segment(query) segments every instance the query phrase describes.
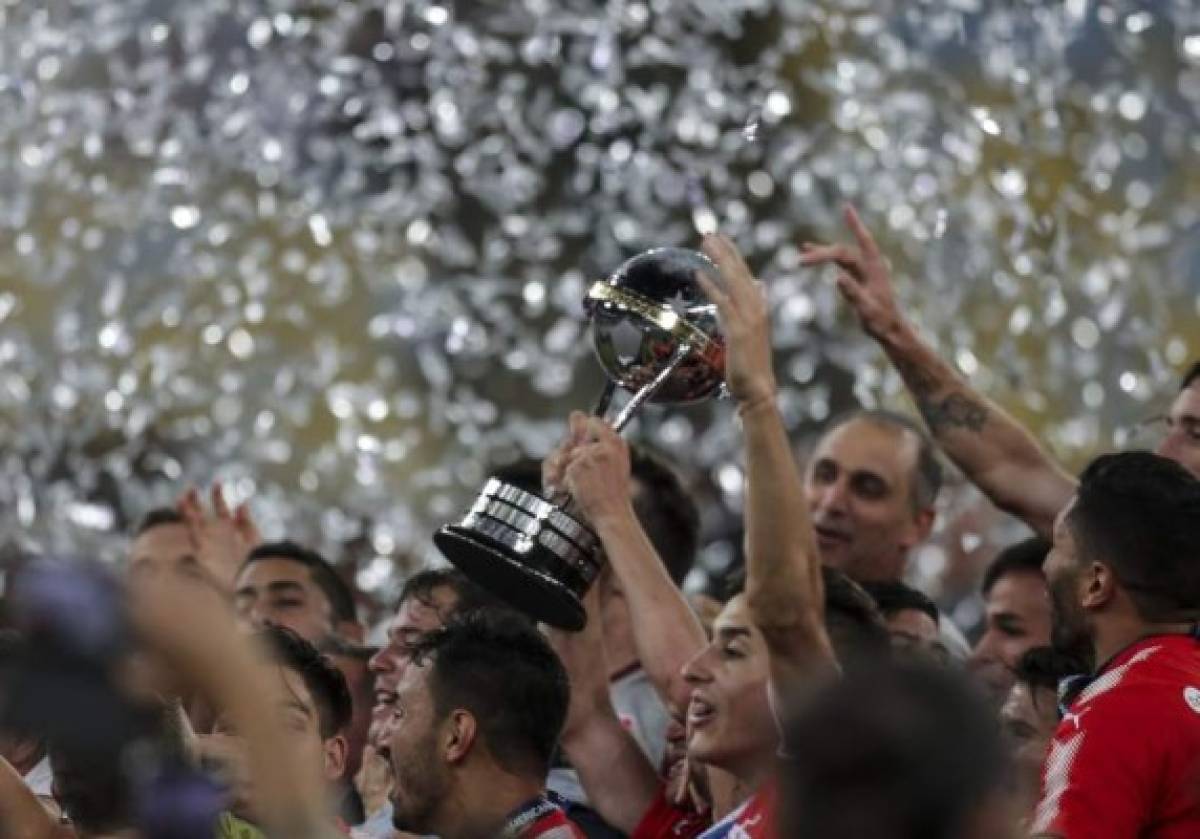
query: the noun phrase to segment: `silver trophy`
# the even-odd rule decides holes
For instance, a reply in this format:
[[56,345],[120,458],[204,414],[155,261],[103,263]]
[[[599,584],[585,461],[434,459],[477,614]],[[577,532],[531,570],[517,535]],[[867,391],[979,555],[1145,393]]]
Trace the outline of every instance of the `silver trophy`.
[[[724,341],[719,331],[715,304],[710,303],[694,279],[699,270],[720,283],[718,268],[702,253],[685,249],[660,247],[630,258],[607,279],[594,282],[585,298],[596,354],[609,379],[592,413],[607,416],[618,387],[632,394],[611,423],[620,432],[646,402],[677,405],[704,401],[721,393],[724,381]],[[461,522],[441,527],[433,540],[447,559],[474,581],[534,619],[559,628],[577,631],[587,623],[582,599],[603,567],[604,557],[599,537],[576,516],[569,497],[548,499],[492,477]]]

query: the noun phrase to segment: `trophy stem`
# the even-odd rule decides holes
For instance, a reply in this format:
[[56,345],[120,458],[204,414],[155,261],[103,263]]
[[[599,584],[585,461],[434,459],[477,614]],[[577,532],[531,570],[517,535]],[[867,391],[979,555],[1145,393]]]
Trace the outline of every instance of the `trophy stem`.
[[653,397],[690,352],[692,347],[689,341],[678,344],[671,358],[651,381],[638,390],[625,405],[613,421],[613,429],[620,433],[646,401]]
[[615,381],[608,379],[601,393],[595,403],[591,412],[593,416],[602,417],[607,413],[616,391],[617,386]]

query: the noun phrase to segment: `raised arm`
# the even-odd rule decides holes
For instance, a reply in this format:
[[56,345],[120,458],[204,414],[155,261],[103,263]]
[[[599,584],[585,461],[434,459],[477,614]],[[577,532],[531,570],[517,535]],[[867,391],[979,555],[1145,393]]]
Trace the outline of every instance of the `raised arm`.
[[589,801],[605,821],[627,834],[632,833],[655,798],[660,783],[656,772],[630,732],[621,724],[611,703],[602,631],[598,609],[598,590],[594,586],[584,600],[590,620],[579,634],[547,629],[548,636],[570,677],[570,706],[560,741],[567,758],[576,770]]
[[562,482],[601,540],[612,569],[620,583],[628,605],[638,660],[668,706],[686,707],[692,691],[682,676],[683,666],[707,643],[703,629],[684,597],[671,578],[640,523],[633,508],[629,449],[617,433],[605,421],[576,412],[571,415],[572,436],[562,464]]
[[205,582],[174,573],[137,581],[131,588],[133,620],[144,639],[164,656],[171,667],[223,710],[246,737],[249,762],[264,823],[270,835],[309,839],[328,839],[333,833],[323,788],[296,750],[278,706],[278,682],[266,655],[252,639],[238,633],[230,609],[214,587]]
[[744,433],[747,476],[746,532],[747,540],[746,595],[752,618],[763,634],[770,654],[772,681],[779,690],[810,680],[815,669],[833,668],[835,659],[824,625],[823,586],[816,544],[801,479],[777,403],[770,342],[770,324],[766,298],[734,244],[723,235],[706,236],[702,249],[716,263],[726,284],[723,290],[711,279],[699,274],[699,281],[717,308],[726,343],[726,379],[730,393],[737,402]]
[[998,507],[1022,519],[1038,534],[1050,538],[1054,519],[1073,494],[1075,482],[1022,425],[995,404],[971,388],[946,361],[940,358],[920,337],[895,300],[889,269],[873,238],[852,207],[847,207],[844,215],[858,245],[805,245],[802,260],[807,265],[835,264],[841,269],[837,277],[838,290],[854,309],[865,331],[878,343],[901,376],[935,440],[958,467]]

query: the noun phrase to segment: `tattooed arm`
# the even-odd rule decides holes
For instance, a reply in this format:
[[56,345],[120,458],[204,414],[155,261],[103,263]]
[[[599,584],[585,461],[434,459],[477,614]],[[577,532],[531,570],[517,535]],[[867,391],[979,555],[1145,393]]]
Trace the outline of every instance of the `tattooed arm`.
[[1016,420],[972,388],[922,340],[900,310],[893,293],[889,271],[871,235],[852,208],[846,208],[846,218],[859,247],[805,245],[803,260],[807,265],[836,264],[841,270],[836,280],[840,292],[856,312],[865,331],[878,342],[903,379],[934,438],[948,456],[995,505],[1023,520],[1036,532],[1049,538],[1055,516],[1074,494],[1075,482]]

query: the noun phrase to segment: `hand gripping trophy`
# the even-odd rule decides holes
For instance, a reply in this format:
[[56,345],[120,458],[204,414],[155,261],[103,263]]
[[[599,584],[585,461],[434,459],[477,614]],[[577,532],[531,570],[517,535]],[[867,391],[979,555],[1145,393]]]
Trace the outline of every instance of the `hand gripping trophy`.
[[[698,271],[720,283],[718,268],[699,251],[659,247],[629,259],[607,279],[594,282],[585,299],[596,354],[609,379],[593,413],[606,416],[618,387],[633,394],[611,423],[620,432],[645,403],[691,404],[717,396],[723,388],[725,346],[718,329],[717,312],[695,279]],[[442,527],[433,539],[446,558],[474,581],[538,621],[566,630],[580,630],[587,621],[582,599],[604,565],[604,555],[598,536],[577,516],[569,497],[546,499],[492,477],[461,522]]]

